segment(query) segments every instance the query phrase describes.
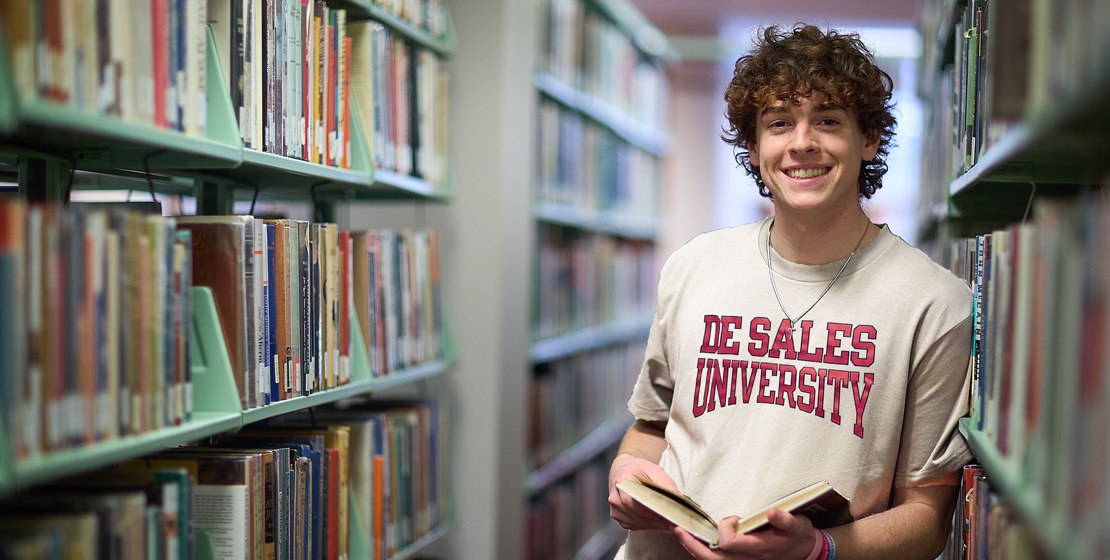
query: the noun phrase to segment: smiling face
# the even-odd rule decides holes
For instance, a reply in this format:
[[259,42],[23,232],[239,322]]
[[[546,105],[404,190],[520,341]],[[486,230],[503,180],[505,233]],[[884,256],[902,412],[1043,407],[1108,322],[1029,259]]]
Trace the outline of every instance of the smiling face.
[[773,196],[776,212],[794,210],[803,212],[816,211],[835,213],[859,207],[859,175],[862,162],[874,159],[879,145],[879,135],[874,133],[870,139],[860,130],[857,117],[836,103],[824,103],[827,98],[819,91],[807,96],[785,101],[775,99],[761,110],[756,122],[756,140],[748,145],[752,165],[759,167],[760,175]]

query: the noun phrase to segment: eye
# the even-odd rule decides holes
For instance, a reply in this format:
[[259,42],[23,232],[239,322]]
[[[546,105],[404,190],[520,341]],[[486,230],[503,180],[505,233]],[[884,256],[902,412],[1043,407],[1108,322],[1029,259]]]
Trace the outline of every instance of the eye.
[[783,120],[775,120],[767,123],[767,128],[773,130],[779,130],[783,129],[788,126],[787,122]]
[[839,124],[839,120],[833,117],[825,117],[819,121],[819,124],[823,126],[835,126]]

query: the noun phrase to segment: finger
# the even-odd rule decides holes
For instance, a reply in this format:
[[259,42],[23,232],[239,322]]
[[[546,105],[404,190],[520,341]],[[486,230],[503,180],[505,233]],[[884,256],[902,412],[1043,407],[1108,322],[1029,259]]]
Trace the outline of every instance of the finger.
[[768,511],[767,517],[769,522],[772,527],[785,531],[789,531],[794,528],[795,524],[794,516],[778,509],[772,509]]
[[722,519],[718,526],[719,539],[722,543],[734,541],[737,536],[736,527],[739,520],[739,516],[733,516]]
[[674,525],[672,532],[687,551],[698,560],[721,560],[724,556],[720,553],[712,550],[702,541],[693,536],[688,532],[680,527]]

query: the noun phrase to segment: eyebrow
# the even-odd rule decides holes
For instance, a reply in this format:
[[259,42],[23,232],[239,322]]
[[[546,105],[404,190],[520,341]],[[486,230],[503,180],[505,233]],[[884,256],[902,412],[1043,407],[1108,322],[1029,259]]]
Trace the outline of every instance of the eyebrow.
[[[790,113],[789,109],[781,105],[765,107],[760,114],[761,119],[770,115],[776,115]],[[838,103],[828,102],[818,107],[816,112],[823,113],[827,112],[840,111],[847,112],[847,109]]]
[[791,112],[785,107],[780,105],[778,106],[773,106],[767,107],[762,110],[760,114],[760,118],[770,115],[775,114],[781,114]]

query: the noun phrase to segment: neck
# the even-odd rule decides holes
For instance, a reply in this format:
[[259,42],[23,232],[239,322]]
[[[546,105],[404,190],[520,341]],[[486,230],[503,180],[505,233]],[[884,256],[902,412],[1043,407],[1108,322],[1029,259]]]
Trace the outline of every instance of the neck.
[[807,265],[822,265],[845,259],[855,251],[869,243],[879,232],[879,228],[872,225],[869,219],[859,206],[855,206],[853,210],[834,216],[827,216],[822,219],[815,219],[777,212],[771,233],[770,243],[781,257],[791,262]]

